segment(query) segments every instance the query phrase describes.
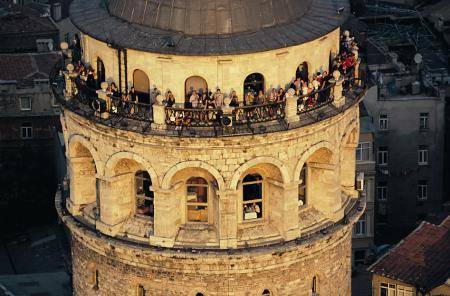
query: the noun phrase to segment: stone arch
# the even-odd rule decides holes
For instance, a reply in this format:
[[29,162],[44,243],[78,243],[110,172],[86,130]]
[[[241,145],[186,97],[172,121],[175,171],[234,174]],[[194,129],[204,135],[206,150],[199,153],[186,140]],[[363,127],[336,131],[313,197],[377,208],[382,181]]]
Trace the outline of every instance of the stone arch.
[[126,151],[122,151],[114,154],[107,160],[104,171],[106,177],[114,177],[114,171],[115,167],[120,160],[125,159],[132,160],[138,163],[149,173],[153,183],[153,187],[158,188],[160,183],[159,182],[159,177],[155,170],[147,159],[135,153]]
[[[336,149],[337,148],[330,143],[330,142],[326,141],[322,141],[315,144],[306,150],[302,155],[298,161],[296,167],[295,167],[293,176],[294,180],[298,180],[300,177],[301,170],[308,159],[317,151],[322,148],[325,148],[332,152]],[[336,154],[332,153],[332,158],[331,162],[336,164]]]
[[105,65],[104,64],[103,60],[98,56],[96,60],[97,81],[97,87],[99,88],[101,83],[106,81]]
[[316,144],[306,151],[301,157],[295,169],[295,181],[299,181],[299,206],[307,205],[315,208],[321,212],[327,214],[331,214],[337,211],[341,205],[341,200],[340,196],[341,192],[339,176],[340,178],[339,169],[336,160],[338,153],[332,153],[336,149],[328,142],[324,141]]
[[305,60],[298,64],[295,71],[295,75],[296,79],[299,78],[305,80],[306,77],[307,79],[306,80],[308,80],[310,76],[312,71],[310,63],[309,63]]
[[139,102],[148,103],[150,103],[150,80],[148,76],[144,71],[139,69],[135,69],[133,72],[133,86],[135,90],[135,91],[139,98]]
[[78,143],[85,147],[90,153],[94,161],[94,163],[98,175],[102,175],[103,174],[103,170],[101,165],[100,164],[100,158],[96,148],[94,147],[92,143],[83,136],[76,134],[69,136],[68,144],[68,148],[66,153],[70,160],[71,157],[75,157],[75,150],[73,149],[76,149],[75,144]]
[[353,122],[347,126],[345,131],[341,139],[340,148],[340,166],[341,184],[346,190],[350,192],[354,189],[355,181],[355,177],[356,157],[355,150],[358,145],[359,139],[359,127],[358,123]]
[[341,148],[342,146],[343,145],[351,145],[357,148],[359,136],[359,123],[354,120],[349,124],[348,124],[343,133],[341,139]]
[[225,183],[222,176],[216,168],[205,162],[201,161],[184,161],[186,162],[181,162],[171,167],[166,173],[163,178],[161,185],[161,189],[169,189],[170,187],[171,181],[174,175],[178,172],[184,169],[189,168],[200,168],[205,170],[213,176],[216,180],[218,184],[219,190],[225,190]]
[[192,75],[185,80],[185,96],[187,96],[192,88],[192,90],[197,90],[202,89],[203,93],[204,92],[208,90],[208,85],[207,80],[203,77],[199,75]]
[[244,97],[247,93],[249,88],[250,89],[257,94],[261,89],[264,93],[265,92],[266,84],[266,79],[265,77],[262,73],[257,72],[251,73],[246,76],[245,77],[243,83],[243,91]]
[[231,179],[230,184],[230,189],[236,190],[240,179],[245,172],[251,168],[258,165],[265,164],[269,164],[273,165],[279,169],[282,179],[285,184],[290,182],[290,175],[286,166],[283,162],[273,157],[265,156],[260,156],[248,161],[239,167],[236,171]]

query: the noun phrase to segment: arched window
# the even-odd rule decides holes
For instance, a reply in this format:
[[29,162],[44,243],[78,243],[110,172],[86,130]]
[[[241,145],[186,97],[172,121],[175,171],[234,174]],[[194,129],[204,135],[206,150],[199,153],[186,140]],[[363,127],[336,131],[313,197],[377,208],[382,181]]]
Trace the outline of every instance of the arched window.
[[150,103],[150,82],[148,77],[144,71],[138,69],[133,72],[133,86],[138,98],[138,102],[148,104]]
[[150,188],[152,184],[151,179],[147,171],[138,171],[135,175],[135,185],[136,207],[136,214],[150,217],[154,217],[154,195]]
[[270,296],[273,294],[269,291],[271,290],[265,289],[262,294],[262,296]]
[[303,61],[299,66],[296,71],[296,78],[304,81],[308,81],[309,79],[309,74],[308,65],[306,61]]
[[245,81],[244,82],[244,95],[246,96],[249,91],[251,91],[256,95],[260,92],[258,91],[263,91],[264,93],[265,87],[265,82],[264,77],[262,74],[258,73],[253,73],[246,77]]
[[305,163],[302,168],[300,174],[299,184],[298,191],[298,205],[301,206],[305,205],[306,204],[307,190],[307,164]]
[[101,58],[99,57],[97,57],[97,88],[100,88],[100,85],[101,83],[106,81],[105,74],[105,67],[103,62]]
[[249,174],[244,177],[242,185],[243,185],[243,220],[248,221],[260,219],[263,217],[263,177],[258,174]]
[[204,296],[204,294],[199,292],[195,294],[197,295],[195,296]]
[[314,276],[312,280],[312,289],[311,289],[314,296],[317,292],[318,294],[318,287],[317,276]]
[[187,222],[202,223],[208,223],[208,182],[204,179],[200,177],[191,177],[187,182]]
[[199,94],[203,94],[203,93],[208,91],[208,86],[207,81],[203,78],[199,76],[192,76],[188,78],[187,78],[185,82],[185,93],[186,97],[189,97],[195,89]]

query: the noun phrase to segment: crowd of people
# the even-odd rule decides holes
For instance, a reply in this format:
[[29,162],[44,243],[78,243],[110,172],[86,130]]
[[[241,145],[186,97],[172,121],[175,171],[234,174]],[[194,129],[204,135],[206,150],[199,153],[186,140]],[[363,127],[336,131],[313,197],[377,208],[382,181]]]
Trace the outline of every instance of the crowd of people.
[[[239,99],[235,90],[231,90],[229,94],[223,94],[219,87],[213,92],[207,89],[190,89],[186,94],[183,107],[177,106],[175,97],[169,89],[165,94],[162,102],[166,108],[178,107],[179,111],[171,115],[169,122],[178,125],[188,126],[192,122],[196,110],[219,110],[227,104],[231,107],[236,109],[234,113],[238,118],[246,118],[257,116],[266,116],[270,118],[280,111],[273,107],[264,108],[260,111],[255,110],[254,106],[275,105],[286,100],[286,91],[291,89],[298,98],[298,112],[305,112],[332,100],[330,94],[332,74],[336,69],[344,76],[351,75],[357,61],[358,46],[346,30],[341,40],[341,52],[333,60],[330,66],[330,72],[326,71],[318,72],[311,76],[306,69],[298,70],[294,79],[284,88],[271,88],[266,92],[259,87],[248,86],[244,91],[244,97]],[[144,92],[137,92],[133,85],[127,93],[122,93],[115,83],[111,81],[107,90],[109,95],[121,99],[124,103],[131,102],[153,105],[162,93],[155,87],[148,95]],[[100,88],[99,82],[92,67],[87,67],[79,60],[75,65],[75,69],[88,88],[95,90]],[[200,112],[196,120],[215,120],[213,112]]]

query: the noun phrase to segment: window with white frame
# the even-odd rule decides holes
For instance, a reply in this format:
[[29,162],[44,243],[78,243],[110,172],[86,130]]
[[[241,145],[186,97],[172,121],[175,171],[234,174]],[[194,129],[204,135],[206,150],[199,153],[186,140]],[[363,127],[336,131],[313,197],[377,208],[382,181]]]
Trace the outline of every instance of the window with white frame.
[[244,177],[243,182],[243,199],[242,203],[243,207],[243,221],[251,221],[255,220],[262,219],[263,215],[263,177],[258,174],[249,174]]
[[366,214],[363,214],[357,222],[355,223],[354,228],[354,235],[357,236],[364,236],[366,233]]
[[419,180],[418,183],[417,187],[418,191],[418,199],[421,200],[425,200],[427,199],[428,189],[428,182],[425,180]]
[[428,146],[419,146],[418,153],[418,165],[427,165],[428,163]]
[[380,114],[379,117],[379,129],[382,130],[388,130],[389,128],[389,119],[388,114]]
[[24,139],[32,139],[33,137],[33,127],[31,123],[23,123],[21,126],[21,138]]
[[429,129],[429,113],[420,113],[419,118],[419,129],[423,130],[428,129]]
[[388,191],[387,182],[378,182],[377,189],[377,200],[380,201],[387,201],[388,197]]
[[207,181],[203,178],[199,177],[191,177],[187,182],[187,221],[195,223],[208,223],[208,190],[209,186]]
[[356,161],[368,161],[370,160],[371,144],[370,142],[361,142],[363,143],[359,143],[357,148],[356,149]]
[[396,286],[395,284],[381,283],[380,284],[380,296],[395,296],[396,294]]
[[397,296],[413,296],[413,289],[412,287],[408,287],[399,285],[397,287]]
[[377,157],[378,165],[387,165],[388,163],[388,148],[386,147],[379,147]]
[[23,111],[28,111],[32,109],[31,98],[29,97],[21,97],[20,100],[20,110]]

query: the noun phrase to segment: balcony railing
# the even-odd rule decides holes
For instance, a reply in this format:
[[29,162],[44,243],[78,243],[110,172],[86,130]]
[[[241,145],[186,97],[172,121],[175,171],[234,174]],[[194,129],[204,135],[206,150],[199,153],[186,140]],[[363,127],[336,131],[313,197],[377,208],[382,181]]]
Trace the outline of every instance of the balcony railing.
[[108,94],[108,100],[99,98],[97,90],[89,87],[85,81],[75,74],[72,80],[72,94],[70,98],[64,97],[65,81],[60,68],[56,67],[51,77],[52,87],[55,96],[63,107],[90,120],[113,127],[144,133],[150,133],[174,136],[192,136],[213,137],[272,132],[301,127],[334,116],[358,102],[366,90],[360,86],[360,81],[354,79],[349,75],[345,77],[343,90],[346,98],[345,105],[341,107],[334,107],[332,94],[334,85],[330,83],[321,90],[299,97],[297,101],[297,108],[298,120],[286,121],[286,100],[264,104],[224,109],[189,109],[174,107],[166,107],[163,114],[166,127],[163,129],[151,130],[154,116],[152,105],[131,101],[125,97],[121,97]]

